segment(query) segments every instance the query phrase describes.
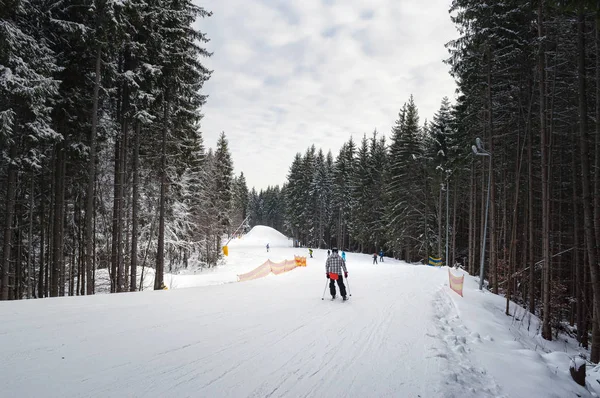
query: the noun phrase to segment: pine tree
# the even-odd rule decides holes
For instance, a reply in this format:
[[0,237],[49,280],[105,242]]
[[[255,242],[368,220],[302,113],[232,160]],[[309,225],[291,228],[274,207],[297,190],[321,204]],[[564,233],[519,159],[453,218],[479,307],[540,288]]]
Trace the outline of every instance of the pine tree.
[[229,209],[231,208],[232,194],[233,166],[227,140],[224,132],[222,132],[217,143],[217,147],[215,153],[215,174],[217,202],[218,216],[217,215],[220,231],[217,246],[220,246],[221,234],[231,234],[231,222]]
[[399,117],[393,129],[390,147],[389,182],[387,192],[388,198],[388,207],[386,211],[388,223],[387,227],[389,244],[396,256],[411,261],[417,253],[421,255],[428,254],[429,219],[427,200],[427,183],[424,170],[425,164],[423,149],[419,140],[421,130],[418,124],[418,113],[412,95],[409,100],[400,111]]
[[[291,165],[287,176],[288,188],[285,199],[286,203],[286,216],[295,242],[304,242],[304,225],[303,218],[304,210],[303,195],[304,197],[302,178],[302,155],[297,153]],[[255,206],[259,204],[255,202]]]
[[350,230],[354,239],[358,245],[358,250],[362,252],[368,250],[369,240],[369,236],[368,227],[371,222],[370,211],[370,207],[371,191],[373,183],[371,177],[369,145],[366,135],[364,135],[357,153],[357,158],[355,170],[352,181],[351,211],[353,215],[350,225]]
[[232,228],[237,228],[246,218],[248,209],[249,195],[245,177],[242,171],[239,177],[234,177],[232,183],[233,191],[232,189],[231,213]]
[[379,140],[375,131],[370,141],[370,174],[372,183],[370,205],[371,203],[370,216],[371,220],[369,224],[369,241],[373,246],[373,251],[378,252],[386,245],[386,227],[384,222],[385,212],[385,206],[387,202],[386,193],[387,163],[388,165],[386,142],[383,136]]
[[[210,76],[210,72],[199,61],[201,57],[211,56],[201,45],[207,42],[206,35],[192,27],[197,18],[210,16],[209,12],[189,1],[176,1],[164,0],[162,4],[167,12],[161,13],[159,17],[160,25],[159,36],[154,40],[150,55],[156,54],[157,63],[160,67],[160,75],[157,80],[157,85],[160,89],[160,95],[156,99],[156,104],[162,111],[161,135],[159,148],[161,152],[160,187],[159,235],[158,240],[156,273],[154,289],[162,289],[165,252],[165,226],[168,174],[173,180],[182,170],[182,158],[174,157],[171,164],[167,164],[167,144],[169,148],[168,152],[178,153],[181,145],[190,134],[194,134],[201,119],[200,109],[207,98],[199,92],[204,83]],[[224,201],[229,193],[230,186],[223,185],[218,188],[220,194],[219,203],[223,203],[224,207],[219,206],[226,215],[229,201]],[[218,164],[227,161],[226,145],[221,152],[215,155],[215,159]],[[220,221],[221,231],[228,227],[228,220],[223,216]],[[220,248],[220,234],[215,245]],[[227,185],[231,180],[221,182]],[[223,133],[221,139],[226,143]]]
[[336,228],[334,229],[338,248],[348,248],[350,244],[349,227],[350,220],[352,216],[351,209],[351,202],[347,199],[352,196],[354,175],[355,171],[355,145],[351,138],[350,141],[342,146],[335,162],[334,173],[333,178],[334,184],[332,205],[334,210],[334,216]]
[[313,181],[315,171],[316,147],[313,145],[307,149],[302,159],[301,166],[300,177],[301,197],[300,201],[301,211],[301,228],[304,238],[301,240],[309,247],[315,247],[318,243],[317,229],[315,223],[317,214],[315,213],[316,205],[316,199],[310,189]]

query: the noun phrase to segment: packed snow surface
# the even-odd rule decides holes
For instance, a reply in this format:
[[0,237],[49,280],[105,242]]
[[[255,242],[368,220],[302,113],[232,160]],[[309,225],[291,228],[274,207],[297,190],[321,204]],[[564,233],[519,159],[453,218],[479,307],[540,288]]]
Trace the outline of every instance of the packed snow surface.
[[[321,298],[326,282],[324,267],[327,250],[316,250],[305,268],[297,268],[284,274],[247,282],[235,282],[235,275],[251,270],[269,259],[275,262],[298,255],[308,256],[308,249],[291,248],[291,241],[269,228],[263,226],[232,242],[226,264],[216,270],[173,276],[180,285],[168,290],[0,303],[0,380],[2,397],[341,397],[586,397],[595,396],[569,379],[569,362],[578,353],[568,338],[548,343],[539,338],[538,320],[513,304],[511,317],[504,315],[504,298],[477,290],[477,281],[466,274],[463,299],[448,288],[448,269],[409,264],[387,258],[376,266],[369,255],[347,253],[351,299],[346,302]],[[266,243],[270,243],[271,251],[266,253]]]

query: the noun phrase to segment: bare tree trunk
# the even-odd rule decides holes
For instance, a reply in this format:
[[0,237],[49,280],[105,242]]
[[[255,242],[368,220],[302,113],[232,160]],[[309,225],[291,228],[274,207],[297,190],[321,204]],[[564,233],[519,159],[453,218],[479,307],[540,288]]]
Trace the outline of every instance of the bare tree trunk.
[[[594,161],[594,213],[595,234],[597,247],[600,251],[600,32],[599,28],[600,20],[600,15],[597,13],[595,22],[596,24],[596,38],[595,42],[596,50],[596,66],[595,70],[596,74],[596,121]],[[596,255],[600,255],[599,251]]]
[[8,166],[6,202],[4,235],[3,246],[2,269],[2,274],[0,288],[0,300],[8,300],[9,296],[10,253],[11,247],[13,220],[15,205],[16,184],[17,172],[16,167],[13,161],[17,156],[17,146],[16,142],[13,142],[10,147],[10,162]]
[[75,292],[75,286],[74,281],[75,273],[76,243],[76,234],[74,233],[73,235],[71,251],[70,267],[69,274],[69,284],[68,295],[70,296],[74,296]]
[[457,205],[458,199],[457,195],[458,191],[457,183],[458,179],[455,179],[454,187],[453,210],[452,234],[451,253],[452,253],[451,258],[452,259],[451,264],[452,265],[456,264],[456,242],[457,228],[456,224],[457,220]]
[[121,164],[120,159],[121,150],[120,152],[120,140],[118,137],[115,142],[114,176],[113,193],[113,208],[112,231],[111,260],[110,274],[111,286],[111,293],[115,293],[117,290],[117,283],[118,251],[118,229],[119,225],[118,220],[118,216],[120,204],[120,197],[118,191],[119,190],[120,168]]
[[[96,266],[96,255],[92,256],[92,265],[91,263],[92,269],[92,294],[95,294],[95,286]],[[97,235],[96,234],[97,228],[96,220],[97,216],[97,210],[95,206],[94,205],[93,224],[93,236]],[[93,239],[93,248],[92,253],[96,253],[96,239]],[[97,192],[98,188],[96,185],[96,190]],[[108,244],[108,238],[107,240],[107,246]]]
[[77,231],[78,249],[78,256],[77,267],[78,271],[77,290],[77,295],[86,295],[85,283],[87,275],[86,276],[84,261],[85,263],[85,212],[84,214],[86,203],[85,201],[86,197],[81,195],[79,199],[79,204],[78,219],[79,219]]
[[[439,191],[438,210],[438,240],[437,257],[442,257],[442,217],[443,199],[443,195],[442,184],[440,183]],[[447,263],[447,259],[444,259],[444,262]]]
[[35,175],[32,169],[30,179],[30,196],[29,211],[28,242],[27,273],[27,298],[32,298],[35,293],[35,289],[34,285],[35,281],[35,273],[33,267],[33,246],[32,242],[33,236],[34,197],[34,181]]
[[47,219],[48,220],[47,237],[47,254],[45,272],[45,280],[44,285],[45,293],[45,297],[50,297],[51,275],[53,248],[53,236],[52,231],[54,231],[54,223],[55,195],[53,194],[56,183],[56,173],[55,160],[56,154],[53,150],[50,183],[50,187],[48,192],[50,197],[49,212]]
[[53,248],[53,236],[52,231],[54,231],[54,209],[55,195],[53,194],[56,183],[56,170],[55,163],[56,151],[53,151],[52,158],[52,163],[50,181],[50,186],[48,192],[50,199],[48,215],[47,220],[48,224],[47,233],[47,256],[46,260],[44,288],[45,291],[44,296],[50,298],[51,275]]
[[[117,275],[117,292],[121,292],[125,291],[124,278],[125,267],[124,262],[123,242],[124,238],[124,216],[126,211],[125,207],[125,177],[127,165],[126,159],[127,155],[128,139],[128,117],[126,112],[126,108],[124,108],[123,115],[123,139],[121,145],[119,188],[119,195],[118,226],[118,240],[117,244],[118,252]],[[129,99],[124,97],[124,103]]]
[[512,298],[512,274],[516,268],[517,236],[519,199],[520,189],[520,181],[523,155],[521,147],[521,136],[519,131],[517,142],[517,165],[515,187],[515,192],[514,203],[512,211],[511,229],[511,233],[508,263],[508,270],[506,300],[506,315],[510,315],[509,310],[509,303]]
[[60,174],[62,179],[61,186],[61,190],[60,194],[62,203],[61,212],[61,217],[59,221],[60,225],[60,230],[59,241],[60,249],[59,253],[60,257],[60,264],[61,264],[59,276],[59,296],[65,296],[66,282],[66,278],[65,243],[65,215],[66,207],[65,198],[66,180],[65,182],[66,174],[66,143],[63,147],[63,158],[61,164],[61,170]]
[[581,328],[582,329],[581,336],[581,346],[587,348],[589,347],[589,322],[594,310],[589,311],[589,303],[592,301],[588,299],[592,297],[591,288],[589,285],[589,267],[585,266],[588,264],[586,243],[585,242],[585,236],[582,236],[583,240],[583,260],[581,270],[583,274],[582,292],[583,300],[584,306],[583,304],[582,318],[583,320]]
[[490,50],[488,48],[488,69],[487,74],[488,84],[487,91],[488,89],[489,127],[489,151],[492,155],[490,158],[490,182],[489,205],[489,219],[490,253],[489,257],[490,271],[492,275],[493,292],[498,295],[498,277],[497,254],[496,219],[496,207],[495,205],[496,195],[494,165],[494,135],[493,112],[492,81],[492,76],[491,72],[492,64],[492,55]]
[[540,39],[538,59],[539,90],[540,96],[540,122],[541,150],[542,186],[542,241],[543,251],[542,255],[543,265],[543,314],[542,336],[548,340],[552,340],[550,320],[550,267],[551,263],[549,241],[549,202],[548,179],[548,137],[546,129],[546,90],[545,59],[544,44],[541,40],[544,36],[543,23],[544,1],[542,0],[539,5],[538,12],[538,38]]
[[[485,212],[486,206],[485,199],[486,201],[485,189],[486,185],[485,180],[485,168],[487,162],[483,162],[482,166],[481,181],[481,193],[480,216],[480,230],[479,236],[480,234],[479,257],[478,259],[479,261],[484,254],[483,244],[484,240],[485,220]],[[478,273],[482,272],[481,271],[481,264],[478,269]],[[483,277],[485,282],[485,274]],[[483,286],[485,286],[484,282]],[[489,267],[488,270],[489,273]]]
[[38,298],[42,298],[45,297],[44,281],[45,267],[45,233],[46,223],[45,208],[44,204],[45,202],[44,197],[46,193],[45,186],[45,180],[44,173],[42,170],[40,189],[40,210],[39,214],[40,224],[40,260],[38,280]]
[[15,241],[16,245],[15,249],[16,253],[13,257],[16,259],[15,264],[15,269],[14,276],[12,279],[12,296],[8,299],[16,300],[20,300],[22,297],[21,293],[22,277],[22,234],[19,215],[23,214],[22,213],[22,206],[16,204],[15,209],[15,235],[16,233]]
[[533,314],[535,314],[535,281],[534,238],[533,204],[534,188],[533,165],[533,130],[529,128],[527,155],[528,159],[528,208],[527,212],[528,216],[527,228],[528,232],[527,247],[528,254],[527,258],[527,262],[529,266],[529,276],[528,280],[529,290],[529,311]]
[[154,285],[154,290],[161,290],[164,283],[164,252],[165,216],[166,184],[167,186],[166,163],[166,151],[167,133],[169,118],[169,101],[165,97],[164,111],[164,115],[162,135],[161,162],[160,178],[161,180],[160,196],[159,213],[159,224],[158,239],[157,252],[156,271]]
[[[503,277],[507,284],[510,272],[510,265],[508,262],[508,254],[507,245],[508,215],[508,201],[507,197],[508,193],[506,188],[507,186],[506,174],[506,170],[504,167],[502,170],[502,200],[501,205],[502,209],[501,232],[501,239],[502,245],[498,257],[502,256],[502,264],[504,268],[502,277]],[[503,144],[502,164],[506,164],[505,154],[504,156],[505,146]]]
[[572,200],[573,206],[572,213],[574,221],[573,232],[573,245],[575,253],[574,254],[576,304],[577,339],[582,345],[583,341],[584,307],[586,304],[584,300],[585,295],[584,291],[585,287],[584,282],[585,264],[581,262],[580,249],[580,242],[579,231],[580,227],[579,212],[579,205],[577,175],[576,152],[573,151],[571,172],[572,170]]
[[475,178],[474,163],[472,160],[471,165],[470,188],[469,211],[469,254],[468,259],[469,267],[469,274],[474,276],[475,272],[475,249],[476,227],[475,215],[476,213],[476,199],[475,194],[476,190],[475,185],[476,180]]
[[63,245],[62,244],[63,229],[64,209],[64,182],[63,165],[65,161],[65,153],[64,143],[59,143],[56,148],[55,177],[54,198],[53,225],[52,262],[50,290],[50,297],[58,297],[60,292],[60,281],[61,271],[63,267],[62,256]]
[[140,141],[141,125],[140,121],[137,121],[134,142],[133,165],[133,192],[132,215],[132,232],[131,255],[130,291],[136,291],[137,273],[138,239],[138,214],[139,192],[139,151]]
[[93,230],[94,195],[96,168],[96,140],[98,120],[98,110],[102,49],[99,47],[96,54],[95,79],[93,94],[92,125],[90,136],[90,151],[88,163],[88,178],[87,185],[85,225],[85,252],[84,267],[85,279],[81,278],[81,291],[91,295],[94,291],[92,270],[93,244],[94,237]]

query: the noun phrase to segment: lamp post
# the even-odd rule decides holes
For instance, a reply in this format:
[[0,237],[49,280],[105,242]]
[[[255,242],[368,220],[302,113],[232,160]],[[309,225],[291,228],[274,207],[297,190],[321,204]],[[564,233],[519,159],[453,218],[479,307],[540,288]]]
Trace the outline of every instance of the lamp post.
[[[450,183],[449,182],[449,176],[447,173],[446,178],[446,247],[445,254],[446,256],[445,260],[447,267],[449,263],[449,187]],[[449,264],[450,267],[454,266],[454,264]]]
[[485,156],[489,158],[489,163],[488,184],[487,191],[486,210],[485,214],[484,235],[483,239],[481,252],[479,289],[482,290],[484,278],[484,267],[485,253],[487,230],[489,207],[490,190],[491,176],[492,171],[491,166],[492,166],[491,159],[491,153],[487,151],[483,148],[483,144],[480,138],[476,138],[476,145],[472,145],[472,149],[474,154],[478,156]]

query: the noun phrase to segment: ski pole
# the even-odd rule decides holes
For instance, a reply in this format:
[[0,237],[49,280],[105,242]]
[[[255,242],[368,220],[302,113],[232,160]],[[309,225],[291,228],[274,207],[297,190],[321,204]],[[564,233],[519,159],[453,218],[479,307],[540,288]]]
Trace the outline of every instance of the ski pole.
[[327,280],[326,283],[323,293],[322,298],[322,300],[324,300],[324,296],[327,288],[327,286],[329,282],[329,280]]
[[348,285],[348,290],[349,296],[352,296],[350,289],[348,278],[346,276],[346,282]]

